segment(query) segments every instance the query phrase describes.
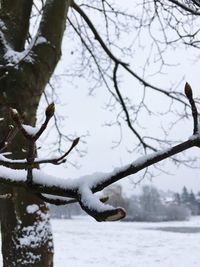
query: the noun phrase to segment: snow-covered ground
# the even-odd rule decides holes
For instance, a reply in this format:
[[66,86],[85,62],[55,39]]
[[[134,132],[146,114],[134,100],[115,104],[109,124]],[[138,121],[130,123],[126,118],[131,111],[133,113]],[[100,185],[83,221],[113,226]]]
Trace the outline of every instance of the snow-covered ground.
[[53,220],[52,223],[55,241],[55,267],[63,267],[67,266],[80,267],[103,267],[130,267],[134,266],[143,267],[195,267],[200,266],[200,217],[193,218],[191,221],[183,222],[151,223],[134,223],[126,222],[98,223],[88,218],[78,218],[71,220]]
[[[136,266],[141,267],[200,267],[200,217],[194,217],[191,221],[181,222],[149,223],[111,222],[113,223],[99,223],[88,217],[78,217],[71,220],[52,220],[52,224],[54,236],[55,252],[54,267],[64,267],[68,266],[79,267],[132,267]],[[2,267],[2,263],[0,261],[0,267]]]

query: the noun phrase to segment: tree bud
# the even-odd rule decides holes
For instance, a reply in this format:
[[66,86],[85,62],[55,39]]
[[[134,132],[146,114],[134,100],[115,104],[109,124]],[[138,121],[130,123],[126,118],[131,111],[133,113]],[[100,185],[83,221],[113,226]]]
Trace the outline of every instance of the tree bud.
[[73,143],[72,146],[75,147],[79,142],[80,138],[78,136],[74,141],[73,139]]
[[54,114],[55,110],[55,106],[54,103],[52,103],[47,107],[46,111],[45,115],[46,113],[46,117],[51,118]]
[[190,85],[186,82],[185,87],[185,95],[186,95],[188,99],[192,99],[193,97],[192,89]]

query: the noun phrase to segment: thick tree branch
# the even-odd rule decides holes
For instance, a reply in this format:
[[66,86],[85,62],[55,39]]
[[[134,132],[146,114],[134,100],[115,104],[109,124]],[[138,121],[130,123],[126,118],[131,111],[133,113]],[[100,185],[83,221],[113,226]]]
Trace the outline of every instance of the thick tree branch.
[[[67,205],[71,204],[76,203],[79,201],[75,199],[58,196],[53,195],[41,194],[38,193],[37,195],[44,201],[50,204],[56,205],[58,206],[63,205]],[[100,198],[100,200],[102,203],[106,203],[104,202],[108,201],[109,197],[104,197]]]
[[17,51],[22,51],[24,48],[25,43],[28,33],[30,16],[33,3],[33,0],[2,0],[1,2],[0,17],[4,25],[0,30],[4,33],[6,39],[13,49]]
[[[56,66],[61,56],[61,46],[66,23],[67,12],[70,5],[70,0],[46,0],[43,10],[42,17],[36,36],[32,40],[28,47],[23,51],[19,53],[7,40],[3,31],[0,32],[0,52],[4,61],[0,63],[3,65],[2,70],[2,74],[0,71],[0,79],[6,80],[7,76],[12,76],[14,71],[18,79],[23,84],[17,92],[23,95],[25,90],[29,92],[30,87],[34,88],[34,96],[35,102],[40,97]],[[10,104],[11,106],[16,108],[16,105]],[[30,0],[25,1],[30,2]],[[26,73],[26,76],[23,74]],[[6,82],[8,82],[8,78]]]
[[51,204],[59,206],[62,205],[66,205],[70,204],[77,203],[77,200],[75,199],[71,199],[64,197],[55,196],[43,194],[39,194],[39,193],[37,194],[39,198],[48,203]]
[[143,169],[151,166],[163,160],[171,157],[188,149],[192,147],[199,147],[200,145],[200,136],[198,135],[194,135],[188,140],[184,142],[173,147],[163,151],[159,151],[146,156],[140,158],[128,166],[123,169],[116,170],[113,175],[113,176],[108,177],[110,178],[106,180],[100,184],[96,185],[94,189],[94,192],[101,190],[107,186],[127,176],[134,174]]
[[172,156],[175,155],[192,147],[200,147],[200,135],[192,135],[190,139],[180,144],[166,150],[157,152],[143,157],[121,168],[116,168],[112,173],[102,173],[89,175],[78,179],[67,179],[48,175],[39,170],[33,169],[33,183],[31,187],[27,187],[27,180],[26,171],[22,170],[14,170],[1,166],[0,169],[0,182],[8,185],[26,188],[36,193],[42,193],[72,198],[77,200],[85,211],[99,221],[102,220],[113,220],[121,218],[125,215],[124,211],[120,209],[115,209],[102,203],[99,199],[95,197],[94,193],[103,189],[107,186],[123,178],[136,173],[141,170]]
[[[189,7],[179,1],[175,0],[169,0],[169,2],[170,2],[181,8],[186,11],[192,14],[192,15],[199,16],[200,16],[200,12],[196,11],[196,10]],[[193,1],[191,2],[195,2],[197,1]],[[195,4],[197,5],[196,2]]]
[[198,7],[200,7],[200,4],[199,0],[192,0],[193,3]]
[[71,0],[58,0],[60,1],[52,0],[47,0],[45,4],[43,9],[43,13],[39,28],[36,36],[33,41],[33,48],[32,46],[31,51],[35,60],[35,65],[39,66],[39,73],[43,67],[49,71],[45,71],[46,75],[46,79],[49,80],[59,59],[61,55],[61,46],[66,23],[67,14],[70,4]]

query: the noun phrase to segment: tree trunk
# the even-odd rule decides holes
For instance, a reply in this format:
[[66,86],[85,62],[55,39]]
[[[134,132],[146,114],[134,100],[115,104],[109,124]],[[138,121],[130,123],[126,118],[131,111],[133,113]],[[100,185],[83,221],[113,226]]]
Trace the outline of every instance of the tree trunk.
[[[17,109],[20,114],[24,116],[24,123],[34,126],[36,119],[36,113],[39,102],[44,89],[52,74],[61,54],[61,43],[65,26],[67,13],[70,1],[64,0],[55,1],[51,0],[46,0],[43,10],[43,16],[36,37],[37,38],[41,36],[48,42],[40,44],[35,43],[29,52],[32,57],[32,61],[28,61],[26,57],[17,63],[13,62],[11,58],[5,56],[6,50],[11,49],[13,53],[23,51],[28,32],[31,9],[33,4],[33,0],[1,0],[0,19],[4,22],[4,27],[0,28],[0,64],[6,67],[0,70],[0,117],[5,119],[0,121],[1,132],[0,133],[0,141],[5,137],[8,130],[8,126],[11,122],[9,111],[10,107]],[[10,193],[12,198],[0,200],[0,213],[2,240],[2,245],[3,263],[5,267],[26,266],[48,267],[53,266],[53,243],[47,205],[35,195],[24,189],[19,189],[1,185],[0,190],[1,194]],[[11,158],[25,158],[26,141],[19,132],[7,150],[12,152]],[[10,63],[13,63],[14,67],[10,67]]]
[[[1,187],[1,193],[8,193],[12,194],[12,198],[5,200],[1,200],[1,220],[2,242],[3,263],[5,267],[18,266],[53,266],[53,246],[51,230],[49,221],[48,210],[45,203],[33,194],[22,189],[8,188],[5,186]],[[16,108],[21,113],[25,113],[25,123],[34,125],[36,116],[36,111],[40,97],[35,94],[33,85],[34,83],[33,76],[28,74],[24,68],[22,73],[21,71],[17,70],[10,71],[8,76],[0,81],[0,88],[4,90],[4,95],[2,97],[6,103],[1,108],[1,117],[5,117],[7,119],[1,123],[1,129],[5,129],[1,133],[5,134],[10,121],[9,116],[8,107]],[[26,150],[26,142],[19,133],[8,148],[8,151],[12,151],[12,158],[24,158],[26,156],[22,149]],[[23,92],[22,88],[27,88]],[[29,84],[25,84],[27,80]]]

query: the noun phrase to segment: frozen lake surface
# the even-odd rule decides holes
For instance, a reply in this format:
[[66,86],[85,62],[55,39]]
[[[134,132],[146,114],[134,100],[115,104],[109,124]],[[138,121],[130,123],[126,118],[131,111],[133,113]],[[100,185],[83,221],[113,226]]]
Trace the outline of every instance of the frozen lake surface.
[[[136,267],[200,267],[200,217],[193,217],[190,221],[182,222],[146,223],[117,222],[107,223],[99,223],[88,217],[78,217],[71,220],[52,220],[52,225],[54,237],[55,252],[54,263],[54,267]],[[0,261],[0,267],[2,267],[2,261]]]
[[99,223],[87,217],[83,218],[77,218],[70,220],[52,220],[52,224],[55,242],[55,267],[64,267],[68,266],[79,267],[103,267],[130,267],[134,266],[143,267],[195,267],[200,266],[200,217],[193,218],[191,221],[181,222],[149,223],[135,223],[125,222]]

